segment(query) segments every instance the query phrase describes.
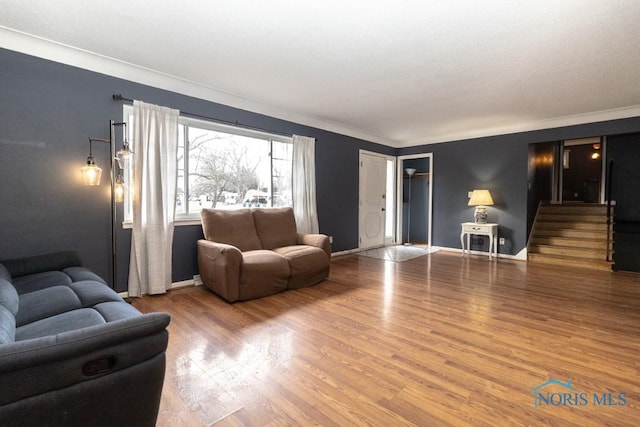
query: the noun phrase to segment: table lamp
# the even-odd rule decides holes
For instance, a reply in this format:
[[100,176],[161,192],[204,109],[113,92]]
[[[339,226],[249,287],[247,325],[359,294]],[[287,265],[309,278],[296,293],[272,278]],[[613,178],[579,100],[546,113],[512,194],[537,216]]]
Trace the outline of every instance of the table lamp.
[[485,189],[477,189],[473,191],[468,203],[468,206],[475,206],[474,217],[475,223],[483,224],[487,222],[487,211],[486,206],[490,206],[494,205],[493,200],[489,191]]

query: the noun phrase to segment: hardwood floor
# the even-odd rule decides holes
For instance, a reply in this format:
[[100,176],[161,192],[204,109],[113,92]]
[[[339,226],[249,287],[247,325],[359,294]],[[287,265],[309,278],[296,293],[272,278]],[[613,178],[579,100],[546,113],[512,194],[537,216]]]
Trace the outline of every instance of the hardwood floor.
[[[565,426],[640,425],[640,275],[534,265],[504,259],[489,261],[486,256],[464,257],[454,253],[438,252],[401,263],[350,255],[333,259],[330,279],[315,286],[242,303],[227,304],[203,287],[182,288],[164,295],[135,299],[133,304],[142,311],[165,311],[172,314],[166,376],[157,426],[255,426],[314,425],[433,426],[446,425],[477,426],[560,425]],[[552,379],[558,380],[538,390],[544,398],[534,409],[534,389]]]

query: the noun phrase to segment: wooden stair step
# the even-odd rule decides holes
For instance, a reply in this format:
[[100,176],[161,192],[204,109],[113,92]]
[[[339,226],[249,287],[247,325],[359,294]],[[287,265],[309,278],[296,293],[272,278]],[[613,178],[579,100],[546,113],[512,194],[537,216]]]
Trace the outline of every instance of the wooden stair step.
[[[574,203],[576,204],[549,204],[541,205],[537,214],[528,249],[528,259],[533,262],[611,271],[613,263],[606,261],[608,247],[610,256],[613,252],[613,232],[608,223],[613,223],[612,218],[607,220],[608,209],[606,205]],[[613,209],[609,212],[613,215]]]
[[571,266],[584,268],[598,270],[611,271],[613,263],[604,260],[598,261],[584,260],[584,259],[567,256],[547,255],[544,254],[528,253],[528,261],[536,263],[542,263],[565,266]]
[[598,239],[605,239],[606,241],[607,231],[605,230],[595,230],[573,229],[545,228],[536,228],[534,232],[534,237],[545,236],[575,238]]
[[555,222],[538,221],[536,224],[536,230],[541,229],[565,229],[588,230],[605,231],[606,233],[607,227],[607,223],[577,222],[567,222],[553,221]]
[[[589,212],[600,213],[607,214],[607,204],[580,204],[542,204],[540,207],[539,212],[557,211],[568,212]],[[612,206],[612,212],[616,206]]]
[[[555,235],[547,236],[537,235],[531,238],[531,245],[555,245],[573,247],[596,249],[606,250],[607,246],[607,242],[606,239],[599,239],[587,238],[573,237],[553,236]],[[613,243],[610,239],[609,244],[609,248],[612,249]]]
[[560,222],[575,222],[602,223],[606,224],[607,220],[606,215],[588,215],[564,214],[551,213],[545,214],[538,215],[538,221],[551,222],[557,221]]
[[582,259],[592,260],[596,261],[606,259],[606,249],[595,249],[555,245],[532,245],[529,250],[532,253],[555,255],[564,255]]

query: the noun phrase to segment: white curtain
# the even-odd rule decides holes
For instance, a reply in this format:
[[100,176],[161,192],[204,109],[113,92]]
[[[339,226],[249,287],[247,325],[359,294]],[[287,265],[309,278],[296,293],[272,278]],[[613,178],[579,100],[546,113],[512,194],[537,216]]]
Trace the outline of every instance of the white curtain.
[[179,111],[134,100],[134,112],[132,142],[133,159],[132,164],[132,238],[128,290],[130,296],[164,293],[171,285],[172,248],[177,178],[177,148]]
[[293,135],[293,207],[296,220],[297,228],[298,233],[306,234],[311,233],[318,233],[319,229],[317,213],[316,191],[315,158],[315,139],[310,137]]

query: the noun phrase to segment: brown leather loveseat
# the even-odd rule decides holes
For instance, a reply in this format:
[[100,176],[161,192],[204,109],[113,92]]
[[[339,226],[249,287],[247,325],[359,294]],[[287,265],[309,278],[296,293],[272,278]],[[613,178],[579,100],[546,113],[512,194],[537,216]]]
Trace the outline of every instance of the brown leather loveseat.
[[256,208],[234,210],[202,209],[201,216],[205,240],[198,240],[198,262],[201,279],[206,287],[229,302],[241,301],[267,296],[289,289],[294,289],[312,285],[323,280],[329,276],[331,250],[328,236],[321,234],[297,234],[294,214],[292,208]]

